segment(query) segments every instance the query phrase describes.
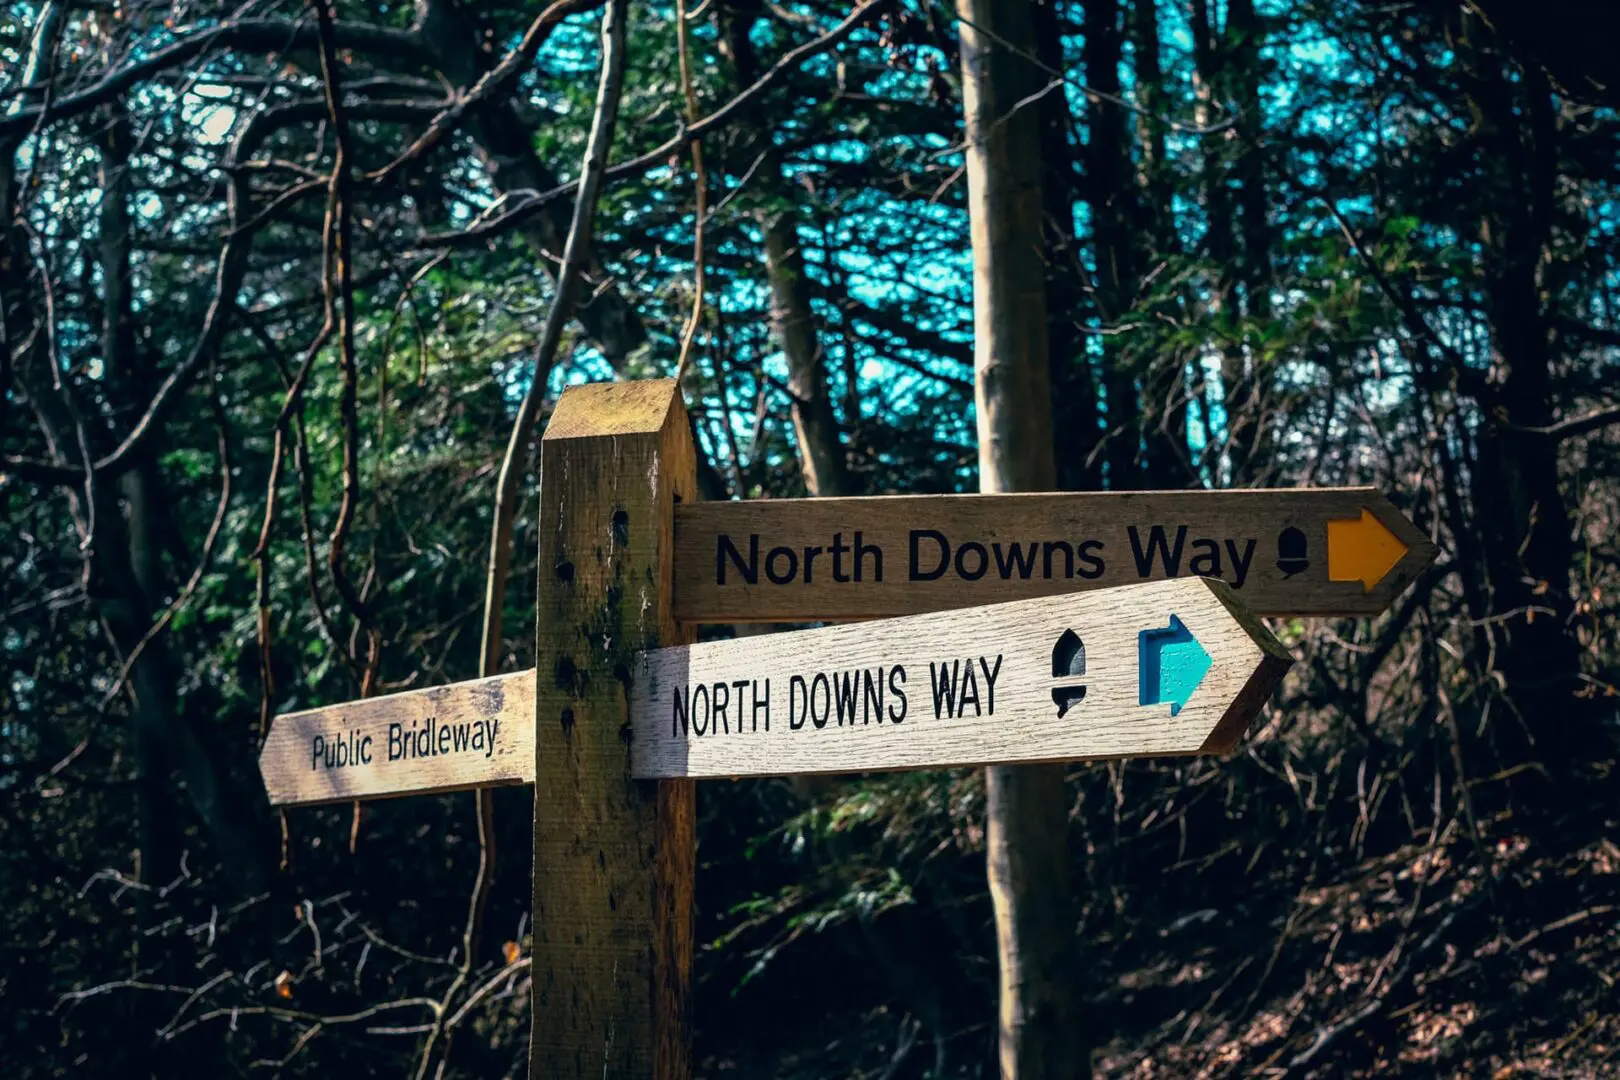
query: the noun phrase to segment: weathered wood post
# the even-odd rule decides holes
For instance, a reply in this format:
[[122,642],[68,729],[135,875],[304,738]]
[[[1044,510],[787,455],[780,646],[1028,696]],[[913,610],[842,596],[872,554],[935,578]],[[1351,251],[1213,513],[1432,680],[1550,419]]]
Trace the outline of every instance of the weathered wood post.
[[535,751],[531,1080],[630,1078],[684,1080],[691,1074],[687,1006],[692,955],[691,920],[695,855],[693,780],[631,781],[628,692],[635,651],[688,642],[691,636],[673,621],[672,586],[674,504],[696,497],[695,458],[687,415],[674,380],[572,386],[561,396],[542,441]]

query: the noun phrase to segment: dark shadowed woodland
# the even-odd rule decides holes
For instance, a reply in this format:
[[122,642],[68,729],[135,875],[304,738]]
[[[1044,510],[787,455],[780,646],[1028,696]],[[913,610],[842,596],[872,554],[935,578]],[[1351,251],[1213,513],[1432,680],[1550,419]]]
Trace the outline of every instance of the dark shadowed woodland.
[[1051,391],[995,423],[1046,439],[1061,491],[1376,484],[1440,547],[1440,561],[1381,618],[1269,620],[1299,662],[1237,754],[1066,766],[1039,821],[997,822],[982,770],[700,784],[693,1012],[696,1076],[912,1080],[998,1076],[996,923],[986,876],[988,831],[1043,828],[1054,933],[1039,989],[1058,1011],[1066,1056],[1018,1077],[1620,1076],[1620,124],[1619,15],[1597,0],[865,0],[567,0],[541,5],[382,0],[25,0],[0,7],[0,1057],[8,1077],[520,1077],[528,1070],[531,793],[520,788],[272,812],[255,759],[274,713],[535,666],[536,439],[565,384],[679,374],[693,421],[706,500],[978,491],[974,295],[962,42],[991,57],[971,100],[1001,102],[1006,171],[1034,240],[1008,263],[1031,302],[978,329],[1037,371]]

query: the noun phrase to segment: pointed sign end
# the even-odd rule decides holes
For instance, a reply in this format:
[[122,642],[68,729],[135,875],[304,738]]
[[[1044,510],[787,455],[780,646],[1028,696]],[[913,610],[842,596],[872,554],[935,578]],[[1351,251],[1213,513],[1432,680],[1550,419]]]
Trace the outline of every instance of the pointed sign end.
[[1361,582],[1364,595],[1373,593],[1405,564],[1405,570],[1392,585],[1396,592],[1433,562],[1437,554],[1436,546],[1385,499],[1368,499],[1369,505],[1362,506],[1359,517],[1327,520],[1328,579],[1335,582]]
[[1252,673],[1200,748],[1200,754],[1226,754],[1235,749],[1251,723],[1280,684],[1294,662],[1293,657],[1262,621],[1244,605],[1232,587],[1218,580],[1204,579],[1211,591],[1258,648],[1261,656]]
[[1280,660],[1289,665],[1293,664],[1293,657],[1258,616],[1249,609],[1232,586],[1218,579],[1200,578],[1221,603],[1230,615],[1253,641],[1258,648],[1269,657]]

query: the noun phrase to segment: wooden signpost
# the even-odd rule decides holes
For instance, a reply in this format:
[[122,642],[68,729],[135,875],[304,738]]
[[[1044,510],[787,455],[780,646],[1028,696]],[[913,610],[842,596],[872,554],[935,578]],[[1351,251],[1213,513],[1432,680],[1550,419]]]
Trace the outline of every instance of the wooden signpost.
[[[277,716],[260,758],[271,803],[285,806],[533,781],[535,785],[531,1078],[690,1077],[688,1001],[692,955],[695,778],[1224,752],[1234,746],[1288,667],[1287,653],[1249,611],[1273,615],[1376,615],[1434,559],[1434,547],[1374,489],[1063,495],[936,496],[697,504],[691,427],[674,380],[574,386],[561,396],[542,441],[536,670]],[[693,646],[697,622],[853,621],[857,624]]]
[[626,692],[636,652],[692,640],[672,614],[673,515],[676,504],[696,497],[696,465],[690,423],[674,380],[578,386],[561,395],[541,441],[535,718],[531,1079],[576,1080],[625,1077],[685,1080],[691,1075],[688,1011],[696,851],[694,783],[685,779],[648,783],[631,780],[628,769],[630,734]]

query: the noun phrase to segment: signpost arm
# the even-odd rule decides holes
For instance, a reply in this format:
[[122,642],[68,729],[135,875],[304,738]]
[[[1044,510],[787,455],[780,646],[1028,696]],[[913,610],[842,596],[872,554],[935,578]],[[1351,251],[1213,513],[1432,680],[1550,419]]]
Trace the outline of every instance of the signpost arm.
[[634,652],[691,640],[673,620],[671,598],[674,506],[696,493],[695,455],[685,410],[674,380],[573,386],[561,396],[542,442],[535,746],[533,1029],[530,1052],[530,1080],[613,1076],[684,1080],[691,1074],[687,1004],[692,954],[691,919],[695,858],[693,781],[638,782],[630,779],[629,690]]

